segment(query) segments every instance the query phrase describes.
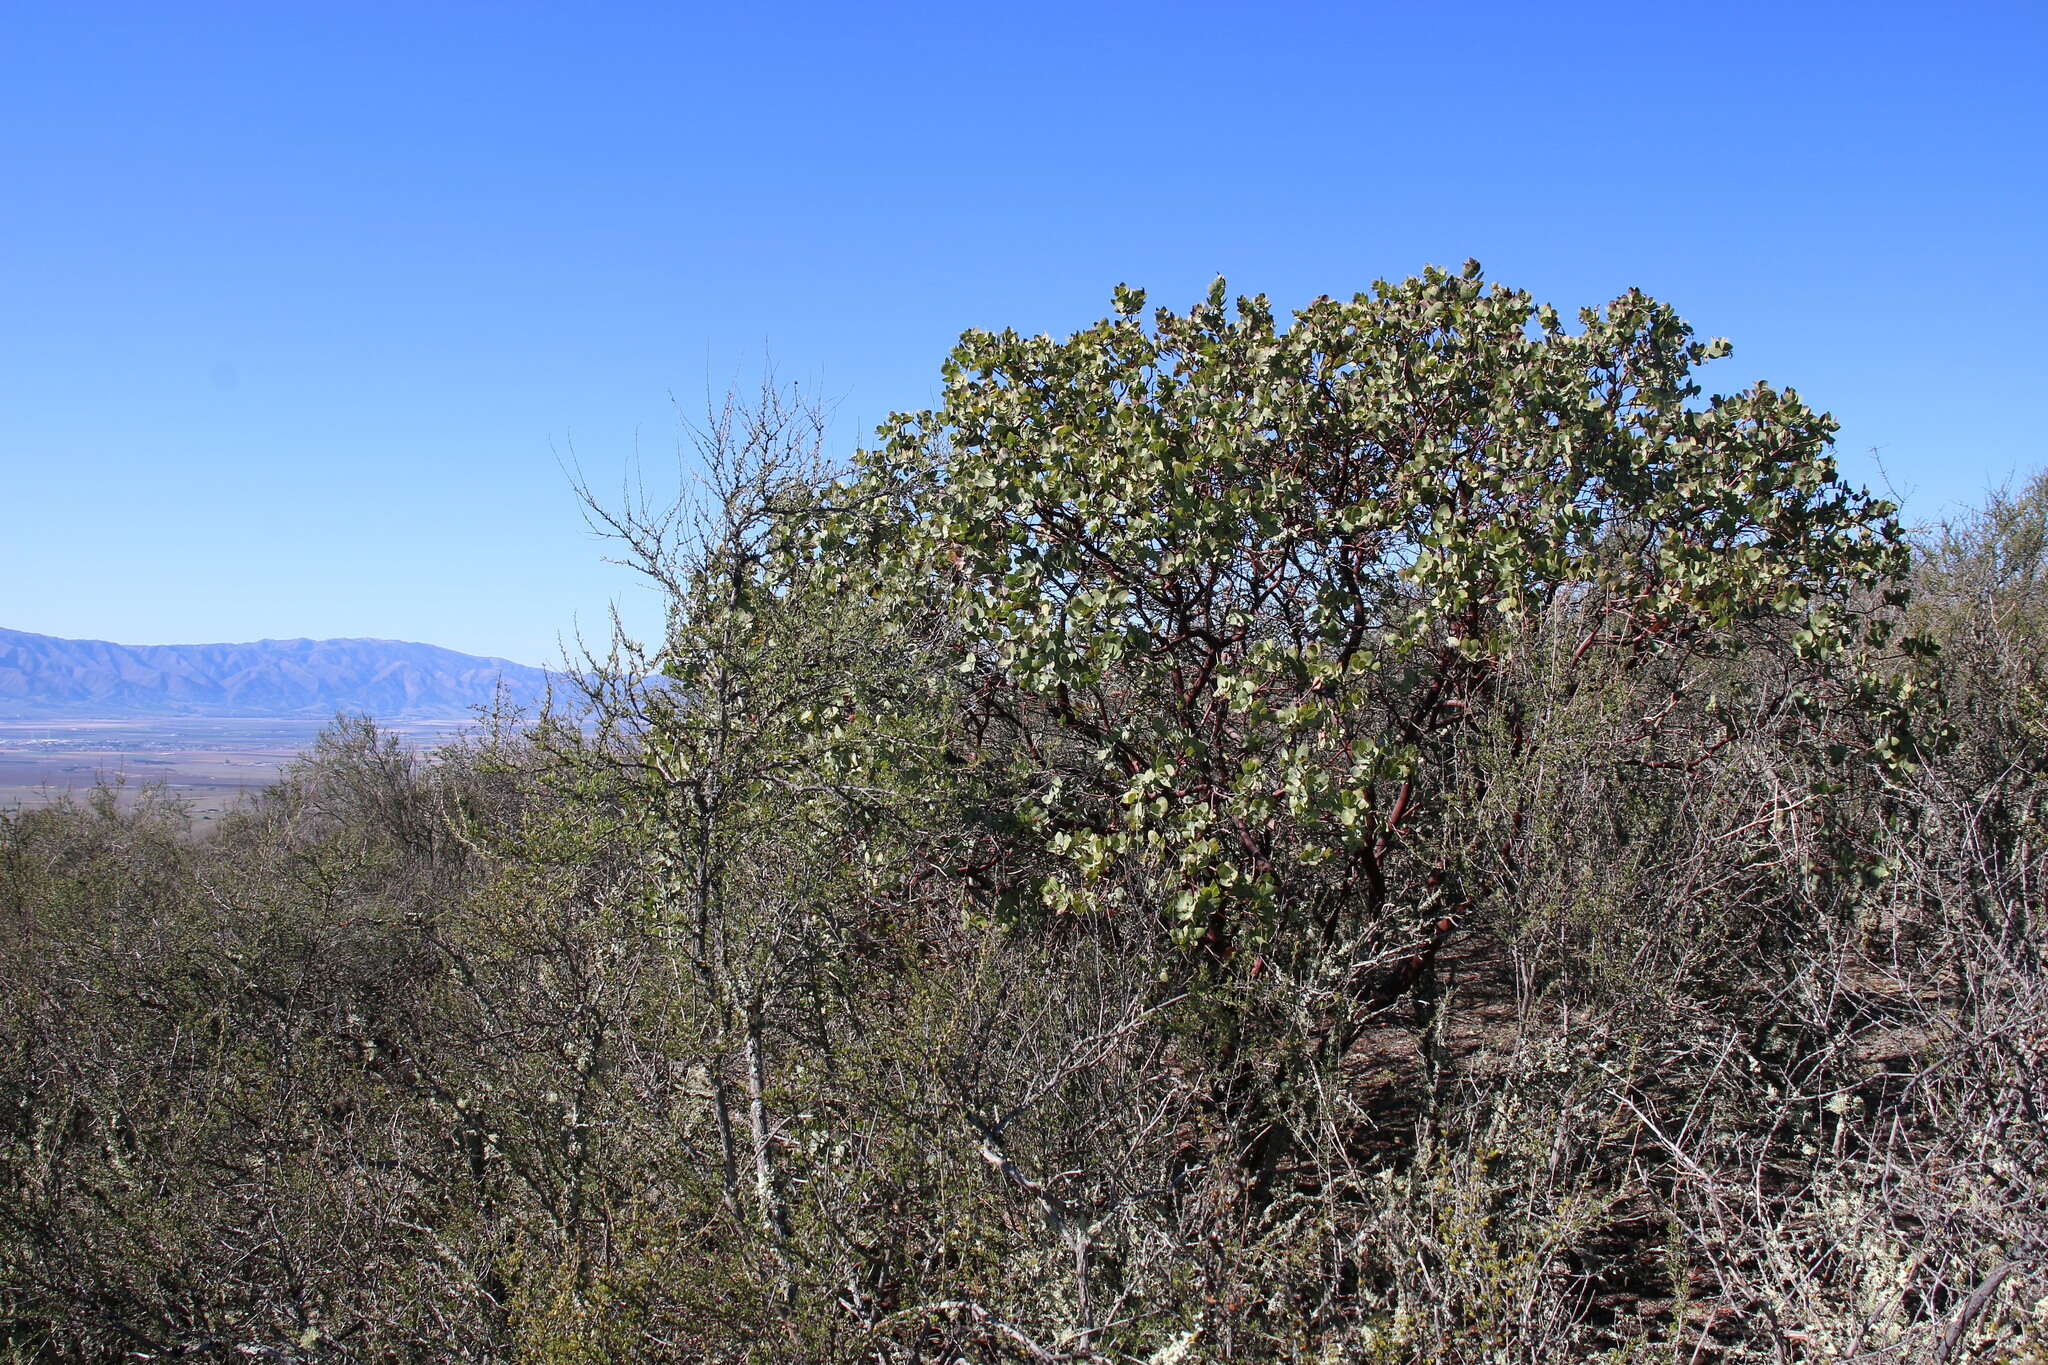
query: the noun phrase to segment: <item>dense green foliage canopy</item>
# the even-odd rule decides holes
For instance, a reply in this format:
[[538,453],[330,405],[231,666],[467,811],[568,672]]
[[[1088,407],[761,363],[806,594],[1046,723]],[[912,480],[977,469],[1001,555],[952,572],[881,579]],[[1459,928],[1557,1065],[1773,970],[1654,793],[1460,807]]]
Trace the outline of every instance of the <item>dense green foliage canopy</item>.
[[[1768,384],[1704,402],[1693,370],[1729,347],[1697,340],[1670,308],[1633,291],[1568,330],[1555,310],[1485,280],[1471,262],[1340,301],[1318,299],[1282,328],[1264,297],[1227,302],[1222,280],[1188,313],[1144,312],[1144,294],[1120,288],[1114,316],[1066,339],[969,332],[947,363],[940,407],[894,418],[863,462],[852,505],[863,514],[827,550],[870,559],[899,591],[937,595],[958,630],[973,711],[1033,749],[1041,783],[1022,813],[1065,867],[1038,887],[1050,907],[1164,910],[1177,936],[1223,952],[1291,925],[1332,937],[1386,912],[1391,859],[1413,836],[1450,745],[1506,699],[1504,675],[1546,638],[1570,640],[1549,685],[1567,688],[1592,665],[1665,673],[1670,706],[1701,681],[1671,660],[1733,654],[1764,637],[1784,636],[1819,677],[1836,670],[1862,633],[1843,614],[1854,592],[1882,587],[1906,565],[1893,508],[1841,484],[1827,450],[1832,420]],[[1645,760],[1685,762],[1714,731],[1672,724],[1645,730]]]

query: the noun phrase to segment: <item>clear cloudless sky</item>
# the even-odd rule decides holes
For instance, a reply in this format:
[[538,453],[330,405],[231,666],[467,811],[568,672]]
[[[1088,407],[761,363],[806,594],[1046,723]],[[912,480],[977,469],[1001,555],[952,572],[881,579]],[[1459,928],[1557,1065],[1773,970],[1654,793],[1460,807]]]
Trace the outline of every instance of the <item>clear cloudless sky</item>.
[[548,664],[566,631],[602,631],[611,599],[644,631],[659,613],[584,527],[562,467],[572,459],[604,490],[639,460],[654,484],[677,478],[678,417],[765,364],[835,403],[835,441],[849,450],[890,410],[929,404],[946,349],[970,325],[1065,333],[1100,317],[1120,280],[1182,307],[1217,274],[1286,308],[1465,257],[1568,311],[1639,285],[1737,349],[1704,375],[1718,392],[1770,378],[1836,414],[1845,474],[1902,493],[1910,520],[1930,521],[2043,464],[2048,6],[2028,4],[1213,4],[821,5],[0,4],[0,626],[134,643],[380,635]]

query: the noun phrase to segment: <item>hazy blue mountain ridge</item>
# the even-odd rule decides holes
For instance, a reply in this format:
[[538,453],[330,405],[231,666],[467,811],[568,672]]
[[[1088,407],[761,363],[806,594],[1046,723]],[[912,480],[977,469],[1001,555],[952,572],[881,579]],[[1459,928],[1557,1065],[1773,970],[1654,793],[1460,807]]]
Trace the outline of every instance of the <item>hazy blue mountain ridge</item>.
[[545,694],[549,675],[541,669],[424,644],[371,639],[270,640],[233,644],[132,646],[92,640],[74,640],[0,628],[0,718],[165,716],[324,717],[342,709],[395,718],[463,717],[490,701],[501,685],[512,704],[533,708]]

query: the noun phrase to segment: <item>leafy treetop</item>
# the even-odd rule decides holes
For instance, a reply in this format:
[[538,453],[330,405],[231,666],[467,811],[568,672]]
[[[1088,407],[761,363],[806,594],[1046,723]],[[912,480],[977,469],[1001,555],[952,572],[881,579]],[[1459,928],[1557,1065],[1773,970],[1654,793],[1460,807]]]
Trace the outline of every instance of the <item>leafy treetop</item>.
[[937,602],[954,624],[975,713],[1008,731],[1049,774],[1021,813],[1046,866],[1028,885],[1051,909],[1117,911],[1141,893],[1180,940],[1226,954],[1292,926],[1333,934],[1390,909],[1390,863],[1424,818],[1427,768],[1484,704],[1534,622],[1574,636],[1575,654],[1639,667],[1671,651],[1726,655],[1771,632],[1823,669],[1855,648],[1859,629],[1841,608],[1853,588],[1886,583],[1905,566],[1893,507],[1841,484],[1827,449],[1836,425],[1789,390],[1762,385],[1704,402],[1692,372],[1729,346],[1697,339],[1671,308],[1632,290],[1568,331],[1556,310],[1484,279],[1473,262],[1340,300],[1317,299],[1282,327],[1264,296],[1228,301],[1222,279],[1189,312],[1145,311],[1142,291],[1118,287],[1114,315],[1068,338],[969,331],[946,363],[943,402],[887,422],[823,548],[875,565],[892,590]]

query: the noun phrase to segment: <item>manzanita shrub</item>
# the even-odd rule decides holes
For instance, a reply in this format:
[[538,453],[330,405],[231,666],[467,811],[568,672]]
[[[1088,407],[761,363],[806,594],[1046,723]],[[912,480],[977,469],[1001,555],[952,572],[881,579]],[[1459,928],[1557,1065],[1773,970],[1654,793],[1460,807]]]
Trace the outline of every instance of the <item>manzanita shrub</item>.
[[[1568,686],[1575,667],[1656,680],[1632,753],[1639,762],[1683,765],[1728,737],[1728,660],[1768,638],[1793,666],[1764,709],[1889,763],[1910,760],[1900,697],[1859,662],[1884,628],[1859,610],[1907,566],[1892,506],[1842,484],[1828,452],[1835,424],[1789,390],[1762,384],[1705,400],[1693,372],[1730,347],[1698,339],[1672,309],[1633,290],[1569,328],[1555,309],[1486,280],[1474,261],[1341,300],[1317,299],[1283,326],[1264,296],[1228,300],[1222,279],[1188,312],[1146,311],[1143,292],[1119,287],[1112,316],[1067,338],[969,331],[949,358],[939,407],[892,417],[859,469],[822,552],[876,569],[884,588],[949,616],[977,737],[1017,757],[1028,791],[985,859],[1014,910],[1158,916],[1173,939],[1211,961],[1260,961],[1397,923],[1425,932],[1475,893],[1424,850],[1461,734],[1510,702],[1501,680],[1520,652],[1563,641],[1564,669],[1545,672],[1546,686]],[[1861,719],[1827,723],[1845,705]]]

